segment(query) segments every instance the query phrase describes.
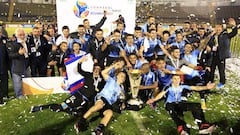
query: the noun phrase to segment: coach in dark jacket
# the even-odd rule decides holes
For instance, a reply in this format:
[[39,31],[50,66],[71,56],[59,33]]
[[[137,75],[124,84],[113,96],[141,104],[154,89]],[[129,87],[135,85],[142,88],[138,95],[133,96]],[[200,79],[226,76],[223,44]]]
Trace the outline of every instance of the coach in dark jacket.
[[3,97],[8,97],[8,71],[9,63],[7,51],[6,47],[7,41],[7,37],[3,35],[2,28],[0,28],[0,105],[3,104]]
[[33,35],[28,38],[29,51],[30,55],[30,61],[31,75],[34,77],[38,76],[45,77],[47,73],[47,58],[50,51],[51,53],[52,45],[49,45],[47,40],[41,35],[38,27],[34,27],[33,30]]
[[215,28],[215,34],[211,39],[209,42],[210,47],[211,46],[213,54],[213,57],[211,69],[211,75],[210,80],[213,81],[214,79],[214,73],[217,65],[220,75],[220,83],[218,84],[218,88],[222,88],[225,83],[225,61],[226,59],[231,57],[230,48],[230,46],[231,38],[237,35],[238,29],[237,31],[236,21],[232,18],[230,18],[229,21],[229,25],[233,26],[232,27],[232,32],[228,33],[227,30],[224,30],[222,25],[216,25]]
[[86,52],[91,54],[93,57],[94,63],[98,63],[101,67],[103,70],[104,66],[104,53],[101,49],[102,45],[106,43],[105,42],[103,35],[103,30],[101,29],[97,29],[95,35],[95,37],[90,39],[87,45],[87,48]]
[[107,16],[106,18],[107,13],[105,10],[103,14],[104,14],[104,15],[100,21],[101,22],[96,23],[98,24],[92,25],[90,27],[90,23],[88,19],[84,19],[83,22],[84,28],[85,26],[86,34],[89,35],[90,35],[94,37],[95,35],[96,30],[101,28],[105,22],[107,18]]

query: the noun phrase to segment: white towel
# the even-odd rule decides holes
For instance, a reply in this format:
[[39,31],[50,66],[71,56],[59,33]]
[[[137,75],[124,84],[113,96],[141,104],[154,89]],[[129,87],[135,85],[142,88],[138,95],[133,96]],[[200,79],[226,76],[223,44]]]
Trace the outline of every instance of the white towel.
[[149,41],[147,37],[145,37],[144,42],[143,46],[144,44],[144,52],[148,52],[147,51],[150,46]]
[[83,62],[82,61],[81,68],[84,70],[82,71],[89,72],[93,72],[93,67],[94,63],[90,54],[85,55],[87,56],[87,60]]

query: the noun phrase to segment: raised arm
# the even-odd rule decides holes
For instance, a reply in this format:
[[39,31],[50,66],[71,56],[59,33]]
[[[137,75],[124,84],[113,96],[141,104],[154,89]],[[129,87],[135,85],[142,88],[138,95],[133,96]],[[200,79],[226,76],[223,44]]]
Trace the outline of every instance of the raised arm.
[[107,48],[109,44],[110,46],[110,37],[106,37],[104,44],[101,46],[101,51],[105,51]]
[[81,75],[85,77],[89,77],[92,76],[92,73],[83,71],[82,66],[81,68],[82,63],[88,59],[88,57],[86,56],[82,56],[78,62],[78,71]]
[[7,44],[8,50],[8,54],[10,59],[17,59],[20,57],[18,56],[24,55],[25,51],[25,49],[24,48],[20,48],[18,51],[16,47],[13,46],[16,45],[12,42],[11,42]]
[[214,35],[214,32],[213,32],[207,36],[207,38],[201,40],[199,45],[198,50],[201,50],[205,48],[213,35]]
[[104,80],[107,81],[109,77],[109,73],[113,68],[117,69],[121,66],[120,62],[117,62],[113,64],[108,67],[105,68],[101,73]]
[[210,83],[210,82],[205,86],[190,86],[190,89],[195,91],[199,91],[212,89],[216,87],[216,84],[214,83]]
[[104,11],[103,15],[104,13],[104,15],[100,21],[100,23],[99,21],[96,25],[95,23],[95,28],[97,29],[102,27],[102,26],[105,22],[107,18],[106,15],[107,15],[107,11]]
[[162,91],[154,98],[150,99],[145,103],[149,104],[153,103],[157,101],[163,97],[167,92],[168,91]]
[[232,30],[229,34],[228,32],[228,37],[231,38],[232,38],[237,35],[238,30],[236,25],[236,21],[232,18],[229,18],[229,25],[233,26],[232,27]]

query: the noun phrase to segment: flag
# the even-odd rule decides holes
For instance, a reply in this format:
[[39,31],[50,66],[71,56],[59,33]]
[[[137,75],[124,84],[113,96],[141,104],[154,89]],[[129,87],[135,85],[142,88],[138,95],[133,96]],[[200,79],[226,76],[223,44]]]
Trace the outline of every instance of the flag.
[[84,78],[80,73],[79,75],[78,68],[78,63],[79,59],[83,56],[77,56],[77,57],[65,59],[64,61],[66,66],[66,70],[67,74],[65,79],[64,80],[62,87],[66,90],[69,90],[71,94],[75,93],[75,92],[83,87],[84,83]]

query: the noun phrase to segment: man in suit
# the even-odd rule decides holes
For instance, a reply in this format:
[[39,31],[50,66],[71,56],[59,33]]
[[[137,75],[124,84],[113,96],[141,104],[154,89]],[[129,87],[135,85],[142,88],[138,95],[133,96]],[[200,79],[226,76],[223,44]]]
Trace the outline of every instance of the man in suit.
[[29,75],[28,71],[29,63],[29,49],[26,42],[25,33],[23,29],[21,28],[17,28],[15,33],[17,38],[16,42],[10,42],[7,44],[7,48],[9,56],[9,57],[11,60],[11,70],[12,74],[13,86],[16,96],[19,99],[24,98],[23,94],[22,93],[22,78],[30,76]]
[[230,48],[230,44],[231,38],[237,35],[238,30],[237,29],[236,22],[233,18],[229,18],[229,25],[232,26],[232,32],[228,33],[227,30],[224,30],[222,25],[216,25],[215,28],[215,34],[211,39],[209,42],[210,47],[211,46],[213,54],[213,58],[211,67],[211,71],[210,80],[213,81],[214,79],[214,73],[217,65],[219,72],[220,78],[220,82],[217,87],[221,89],[224,85],[226,81],[225,74],[225,61],[226,59],[231,57]]
[[34,27],[32,32],[32,36],[29,37],[28,41],[30,57],[30,62],[31,74],[33,77],[42,76],[42,77],[46,76],[47,70],[47,57],[52,48],[52,45],[49,45],[47,40],[40,34],[40,30],[38,27]]
[[3,35],[3,31],[1,27],[0,29],[0,106],[5,105],[5,103],[3,101],[3,97],[8,97],[8,67],[9,63],[7,51],[6,47],[7,41],[7,37]]

